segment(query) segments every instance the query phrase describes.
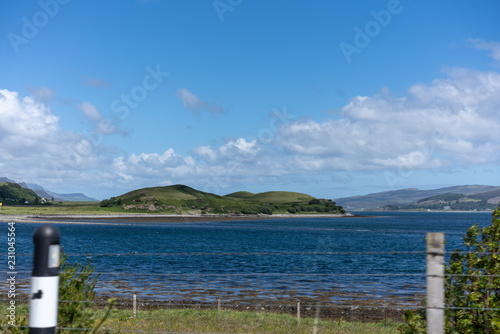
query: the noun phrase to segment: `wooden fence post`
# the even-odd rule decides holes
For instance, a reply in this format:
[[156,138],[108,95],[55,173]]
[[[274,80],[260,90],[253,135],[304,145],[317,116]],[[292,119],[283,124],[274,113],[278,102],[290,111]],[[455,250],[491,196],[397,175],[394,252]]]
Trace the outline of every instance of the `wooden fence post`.
[[217,315],[217,319],[220,320],[221,316],[221,300],[219,297],[217,304],[217,308],[218,312]]
[[136,318],[137,308],[137,298],[135,293],[133,296],[133,316],[134,320]]
[[427,253],[426,260],[427,264],[426,268],[427,300],[426,314],[427,324],[427,334],[444,334],[444,306],[445,308],[444,296],[444,233],[427,233]]

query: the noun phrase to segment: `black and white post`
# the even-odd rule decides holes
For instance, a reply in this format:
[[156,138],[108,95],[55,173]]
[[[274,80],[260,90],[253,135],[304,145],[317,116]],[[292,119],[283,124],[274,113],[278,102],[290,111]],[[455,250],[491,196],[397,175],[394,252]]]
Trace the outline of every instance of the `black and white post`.
[[46,224],[37,228],[33,235],[34,245],[34,268],[32,273],[30,293],[29,330],[29,334],[52,334],[56,333],[59,276],[60,236],[59,230],[54,226]]

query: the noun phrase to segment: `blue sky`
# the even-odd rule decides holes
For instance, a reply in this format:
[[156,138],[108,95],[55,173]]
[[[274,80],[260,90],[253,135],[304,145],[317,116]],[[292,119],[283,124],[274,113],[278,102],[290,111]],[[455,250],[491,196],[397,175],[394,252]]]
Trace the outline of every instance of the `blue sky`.
[[0,18],[0,175],[19,181],[34,182],[56,192],[83,192],[95,198],[107,198],[141,187],[183,183],[201,190],[224,194],[239,190],[253,191],[284,190],[305,192],[317,197],[335,198],[412,187],[424,189],[463,184],[500,184],[500,30],[498,1],[269,1],[226,0],[190,1],[83,1],[70,0],[10,1],[3,2]]

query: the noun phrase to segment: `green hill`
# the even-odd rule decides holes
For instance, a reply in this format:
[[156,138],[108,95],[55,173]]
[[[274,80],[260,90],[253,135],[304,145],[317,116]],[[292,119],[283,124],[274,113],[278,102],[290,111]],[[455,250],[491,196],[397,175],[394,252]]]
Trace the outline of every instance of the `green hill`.
[[251,199],[255,194],[250,192],[244,191],[239,191],[237,192],[225,195],[224,197],[238,199]]
[[311,196],[306,194],[294,192],[280,191],[272,191],[255,194],[249,192],[243,191],[238,192],[226,195],[223,197],[251,200],[262,202],[281,203],[301,202],[305,201],[309,201],[315,198]]
[[214,214],[262,214],[285,213],[299,213],[303,212],[314,213],[318,212],[325,213],[345,213],[342,207],[329,200],[323,199],[316,199],[309,195],[293,192],[272,191],[256,194],[244,191],[237,192],[223,196],[200,191],[184,185],[175,185],[171,186],[143,188],[129,192],[125,194],[101,201],[100,206],[109,208],[114,211],[151,212],[159,212],[181,214],[209,213]]
[[2,182],[0,185],[0,201],[5,205],[33,204],[40,204],[41,199],[34,191],[30,189],[22,188],[19,184],[15,183],[6,182]]
[[466,197],[464,194],[446,193],[447,194],[437,195],[421,199],[415,203],[417,204],[434,203],[439,202],[437,203],[444,202],[457,201]]
[[203,192],[184,185],[175,185],[171,186],[157,187],[144,188],[127,193],[118,197],[125,199],[136,199],[141,198],[145,196],[153,196],[159,200],[176,201],[180,201],[201,199],[211,197],[220,198],[221,196]]

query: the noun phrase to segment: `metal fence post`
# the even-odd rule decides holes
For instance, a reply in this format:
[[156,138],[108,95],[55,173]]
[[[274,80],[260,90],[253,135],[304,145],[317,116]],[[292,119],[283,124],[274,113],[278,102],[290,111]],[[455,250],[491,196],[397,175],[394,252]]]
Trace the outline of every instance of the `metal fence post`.
[[59,278],[58,274],[59,268],[60,244],[60,234],[58,229],[51,225],[45,224],[36,229],[33,235],[34,247],[34,264],[31,281],[30,296],[29,323],[29,334],[53,334],[56,332],[57,320],[57,311],[59,284]]
[[427,257],[426,255],[427,269],[426,281],[427,287],[427,305],[426,309],[427,329],[428,334],[444,334],[444,305],[445,307],[444,297],[444,233],[427,233]]

